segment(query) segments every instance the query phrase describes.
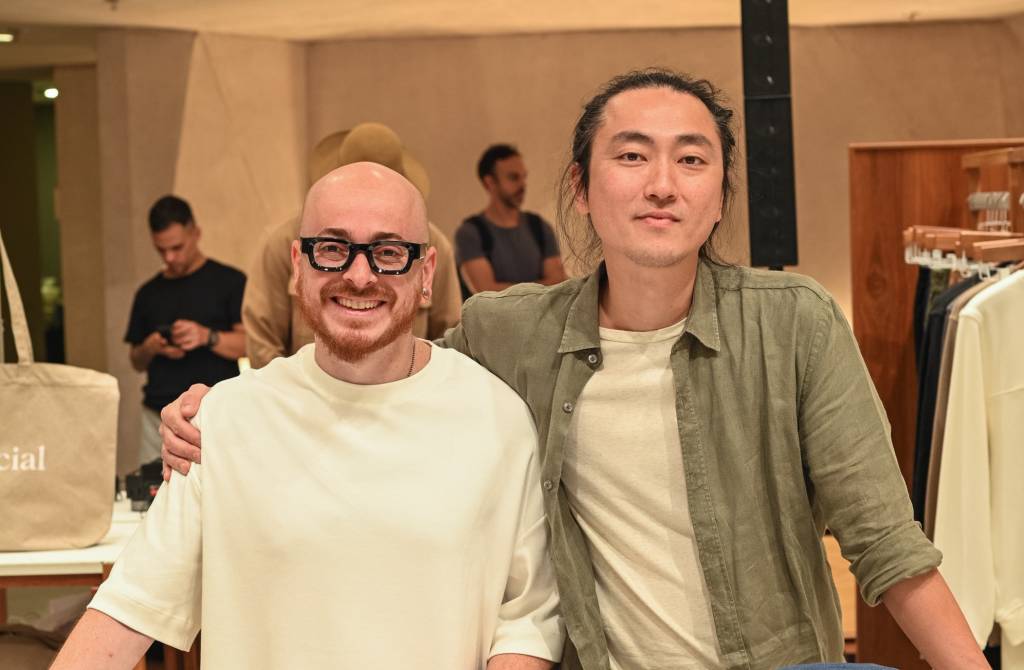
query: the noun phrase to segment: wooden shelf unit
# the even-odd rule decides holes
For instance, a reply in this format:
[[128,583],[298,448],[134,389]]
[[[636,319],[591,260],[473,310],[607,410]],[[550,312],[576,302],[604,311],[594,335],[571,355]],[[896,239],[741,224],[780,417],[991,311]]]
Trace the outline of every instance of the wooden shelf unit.
[[1012,232],[1024,233],[1024,208],[1019,201],[1024,190],[1024,145],[1008,148],[993,149],[967,154],[962,157],[961,164],[967,175],[969,192],[1004,190],[1009,192],[1009,212],[1010,228]]

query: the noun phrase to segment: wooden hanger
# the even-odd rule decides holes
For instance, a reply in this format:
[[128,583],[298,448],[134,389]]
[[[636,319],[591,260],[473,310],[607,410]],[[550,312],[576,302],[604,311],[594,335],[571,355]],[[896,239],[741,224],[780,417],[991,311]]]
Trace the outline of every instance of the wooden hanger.
[[904,246],[909,246],[913,244],[923,248],[928,236],[945,235],[957,234],[962,229],[953,227],[941,226],[928,226],[914,225],[903,230],[903,238]]
[[960,233],[952,252],[967,254],[973,244],[983,242],[1021,239],[1024,238],[1024,234],[1012,232],[981,231],[965,230]]
[[971,243],[970,248],[967,253],[968,257],[981,262],[997,263],[1011,261],[1024,261],[1024,238],[1018,236],[1017,238],[988,241],[978,241]]
[[920,249],[953,252],[958,254],[966,252],[974,242],[994,241],[1024,238],[1024,234],[1012,232],[982,231],[949,227],[914,226],[903,230],[903,236],[905,247],[914,244]]

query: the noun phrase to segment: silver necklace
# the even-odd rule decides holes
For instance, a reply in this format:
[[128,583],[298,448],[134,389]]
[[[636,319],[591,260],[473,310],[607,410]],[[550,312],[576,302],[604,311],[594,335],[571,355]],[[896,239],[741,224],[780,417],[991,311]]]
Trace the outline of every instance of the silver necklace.
[[410,365],[406,378],[411,377],[415,365],[416,355],[416,341],[414,338],[414,343]]

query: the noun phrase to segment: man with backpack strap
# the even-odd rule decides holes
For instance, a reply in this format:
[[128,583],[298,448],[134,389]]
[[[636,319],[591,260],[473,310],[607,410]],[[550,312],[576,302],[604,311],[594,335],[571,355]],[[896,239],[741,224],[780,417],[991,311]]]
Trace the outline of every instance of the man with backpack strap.
[[522,157],[514,146],[498,143],[486,149],[478,163],[478,176],[490,199],[484,211],[465,219],[455,233],[456,255],[464,299],[475,293],[504,289],[516,283],[530,282],[553,285],[566,279],[552,227],[538,215],[521,209],[525,194],[527,172]]

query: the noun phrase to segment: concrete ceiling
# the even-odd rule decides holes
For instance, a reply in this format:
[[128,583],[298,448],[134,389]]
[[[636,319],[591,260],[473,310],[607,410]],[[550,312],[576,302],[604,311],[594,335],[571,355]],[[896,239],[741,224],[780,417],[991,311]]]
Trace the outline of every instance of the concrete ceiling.
[[[90,27],[106,26],[167,28],[302,40],[345,38],[554,32],[592,30],[738,26],[740,0],[243,0],[3,0],[0,4],[0,29],[5,25],[35,24]],[[1024,0],[789,0],[790,23],[801,26],[838,25],[993,18],[1024,12]]]

